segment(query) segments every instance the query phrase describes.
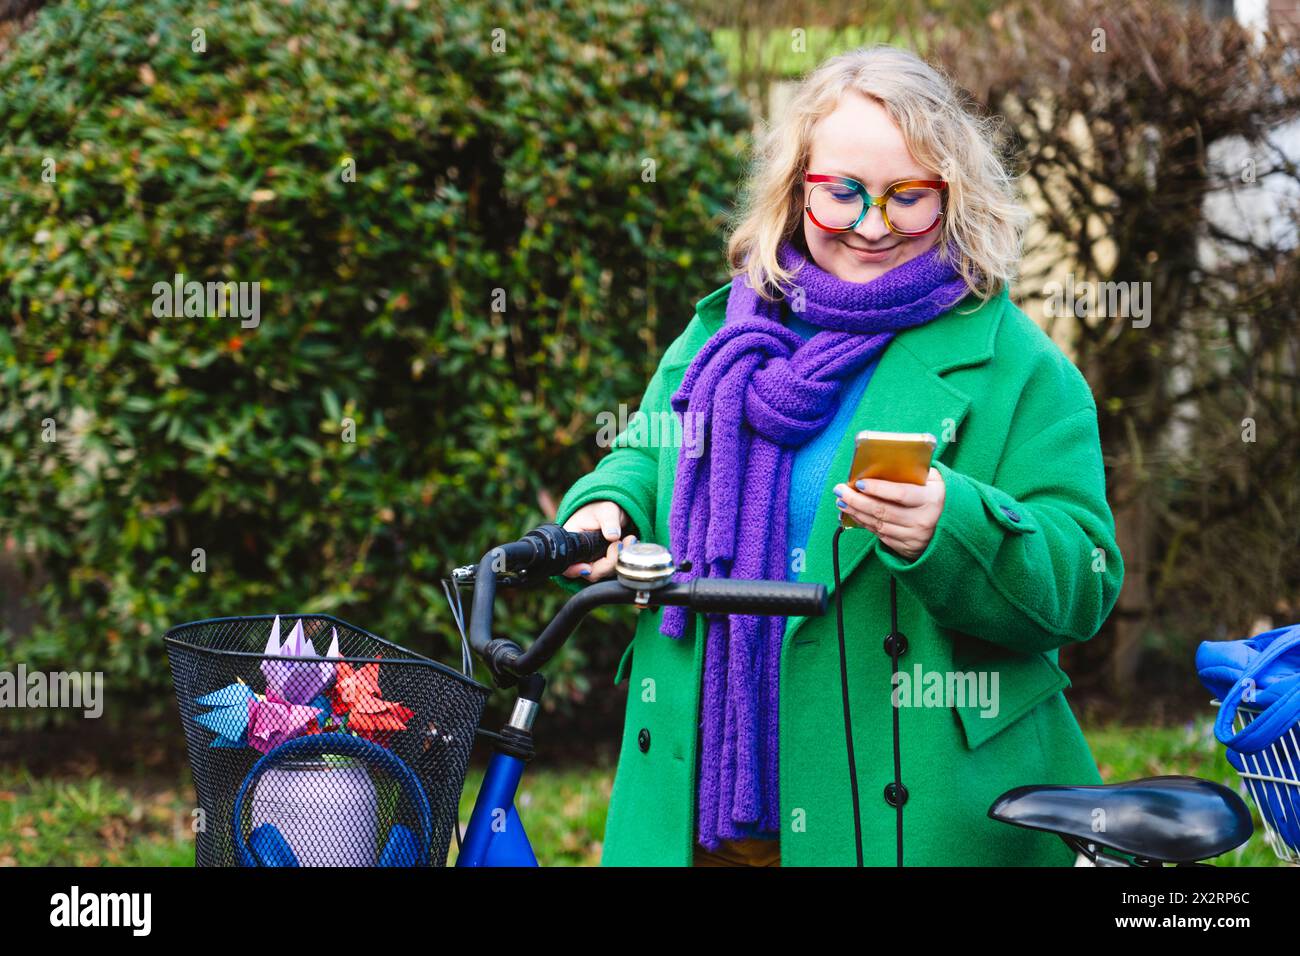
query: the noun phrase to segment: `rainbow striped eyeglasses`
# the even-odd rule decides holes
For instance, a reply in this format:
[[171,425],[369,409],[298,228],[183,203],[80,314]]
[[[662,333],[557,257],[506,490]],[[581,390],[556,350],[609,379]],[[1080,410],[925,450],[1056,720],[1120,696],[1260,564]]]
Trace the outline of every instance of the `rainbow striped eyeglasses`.
[[899,236],[912,237],[927,234],[937,227],[943,215],[944,199],[948,185],[944,180],[903,180],[890,185],[881,197],[872,197],[861,183],[848,177],[814,174],[804,175],[804,182],[810,186],[805,203],[805,210],[814,224],[828,232],[845,232],[855,229],[873,206],[880,206],[884,223],[891,232]]

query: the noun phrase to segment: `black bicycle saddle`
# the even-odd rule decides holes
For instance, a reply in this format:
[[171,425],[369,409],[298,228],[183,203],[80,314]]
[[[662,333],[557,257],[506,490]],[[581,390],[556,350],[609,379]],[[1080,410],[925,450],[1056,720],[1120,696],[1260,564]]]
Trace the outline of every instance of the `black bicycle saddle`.
[[1233,791],[1217,783],[1188,776],[1168,775],[1112,784],[1085,786],[1047,785],[1015,787],[998,798],[987,812],[991,818],[1021,827],[1051,832],[1070,839],[1066,842],[1103,846],[1141,859],[1165,863],[1191,863],[1217,856],[1243,844],[1254,832],[1250,812],[1241,798]]

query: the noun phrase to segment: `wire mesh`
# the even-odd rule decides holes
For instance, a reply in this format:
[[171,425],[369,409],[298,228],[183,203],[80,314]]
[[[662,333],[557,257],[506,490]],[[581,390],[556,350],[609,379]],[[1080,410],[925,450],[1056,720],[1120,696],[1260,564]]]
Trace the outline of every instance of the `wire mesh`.
[[[1265,841],[1281,860],[1292,865],[1300,865],[1300,723],[1291,727],[1268,747],[1253,754],[1242,754],[1228,749],[1228,758],[1241,777],[1248,793],[1258,810],[1265,827]],[[1234,732],[1240,732],[1263,711],[1241,703],[1234,718]],[[1214,700],[1213,704],[1217,709],[1220,701]]]
[[[280,615],[285,631],[300,621],[308,657],[265,654],[275,615],[207,619],[170,629],[165,640],[199,805],[195,820],[197,865],[445,865],[471,750],[489,689],[470,678],[329,615]],[[238,821],[234,811],[243,793]]]

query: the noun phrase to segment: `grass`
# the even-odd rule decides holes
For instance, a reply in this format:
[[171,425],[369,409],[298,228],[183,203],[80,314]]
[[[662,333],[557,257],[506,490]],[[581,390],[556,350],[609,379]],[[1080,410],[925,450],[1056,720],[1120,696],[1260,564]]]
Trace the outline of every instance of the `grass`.
[[175,866],[192,865],[194,854],[189,832],[190,811],[193,805],[192,788],[180,779],[148,783],[137,779],[116,779],[100,776],[34,777],[21,768],[0,768],[0,866]]
[[[766,32],[759,41],[762,48],[756,59],[776,78],[794,79],[812,70],[827,57],[856,47],[889,42],[893,33],[887,26],[871,26],[835,28],[815,26],[805,29],[803,51],[794,49],[794,36],[789,28],[774,28]],[[713,46],[723,57],[730,74],[734,76],[739,72],[742,61],[741,39],[738,31],[728,28],[719,28],[713,32]]]
[[[190,865],[194,859],[189,827],[193,796],[184,771],[174,777],[114,777],[87,771],[54,777],[34,777],[22,768],[0,767],[0,865],[149,866]],[[613,768],[606,766],[574,769],[536,769],[526,778],[517,803],[541,863],[550,866],[598,864]],[[1164,774],[1204,776],[1239,790],[1238,780],[1213,737],[1209,718],[1181,726],[1156,728],[1113,725],[1091,730],[1087,735],[1105,780],[1112,781]],[[1223,866],[1275,866],[1279,861],[1263,841],[1263,828],[1256,819],[1257,833],[1246,846],[1215,861]],[[472,769],[461,803],[461,824],[466,823],[482,776],[481,768]]]

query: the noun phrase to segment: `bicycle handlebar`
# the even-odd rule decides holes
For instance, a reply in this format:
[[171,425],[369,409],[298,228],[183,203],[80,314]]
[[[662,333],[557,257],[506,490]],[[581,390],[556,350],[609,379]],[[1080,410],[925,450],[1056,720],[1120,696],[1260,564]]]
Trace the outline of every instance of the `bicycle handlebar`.
[[482,557],[476,569],[469,639],[472,648],[487,664],[498,684],[506,686],[516,678],[532,674],[556,654],[585,615],[597,606],[636,603],[649,607],[677,605],[702,613],[738,613],[777,616],[819,616],[825,613],[827,600],[826,585],[767,580],[698,579],[642,590],[615,580],[592,583],[573,595],[533,644],[526,651],[513,641],[490,636],[498,573],[523,572],[529,578],[553,577],[574,563],[591,562],[606,554],[609,544],[600,531],[569,532],[552,523],[534,529],[517,542],[494,548]]
[[766,580],[696,579],[685,584],[673,586],[690,589],[686,600],[672,600],[660,602],[668,604],[684,604],[699,612],[721,614],[748,614],[774,616],[819,616],[825,612],[827,604],[826,587],[821,584]]

